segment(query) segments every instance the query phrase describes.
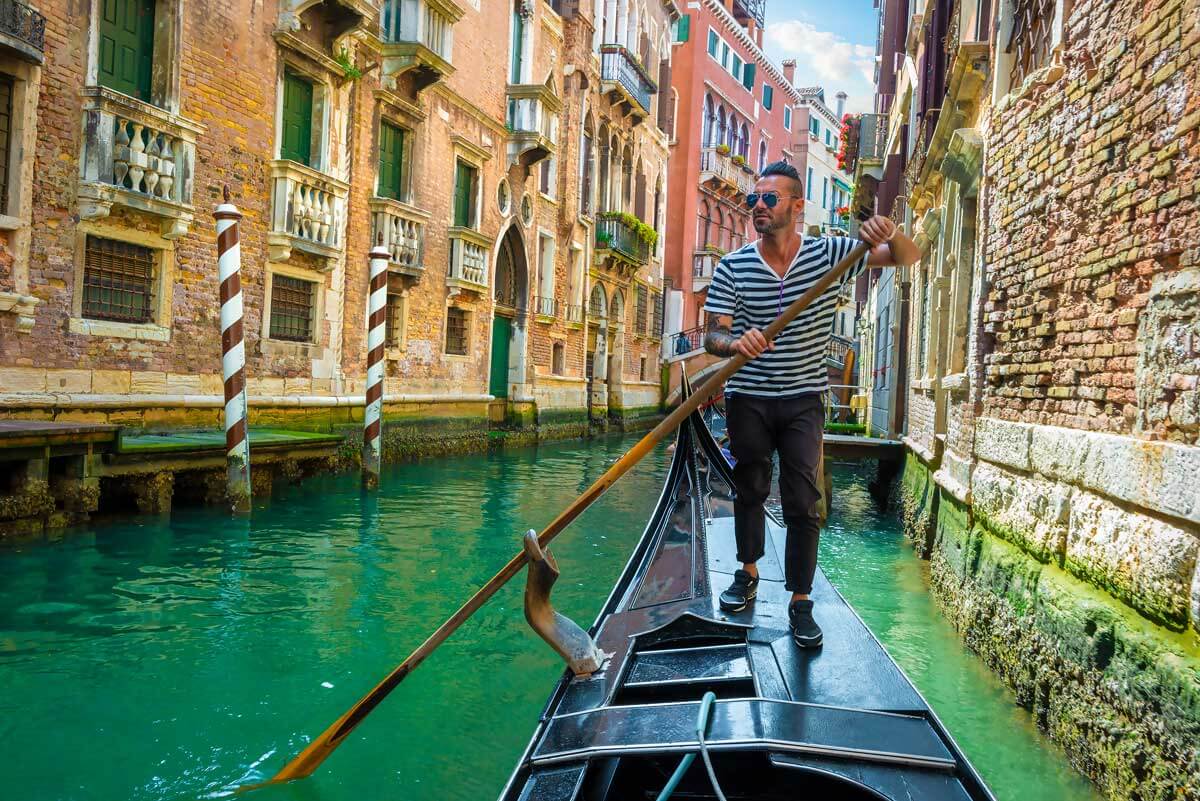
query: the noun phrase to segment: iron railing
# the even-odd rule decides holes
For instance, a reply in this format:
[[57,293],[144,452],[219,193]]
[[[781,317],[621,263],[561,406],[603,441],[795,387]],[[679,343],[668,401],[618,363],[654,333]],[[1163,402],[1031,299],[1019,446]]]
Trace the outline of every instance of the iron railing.
[[874,161],[879,162],[883,160],[885,156],[888,130],[888,115],[869,113],[861,114],[859,122],[858,151],[858,162]]
[[596,236],[596,248],[613,250],[643,265],[649,261],[649,246],[620,215],[613,213],[602,213],[597,221]]
[[676,355],[685,354],[702,348],[705,334],[704,326],[698,326],[693,328],[672,334],[669,348],[669,352]]
[[827,346],[826,353],[826,358],[827,364],[837,367],[841,367],[845,366],[847,354],[851,351],[856,349],[856,344],[854,340],[834,334],[833,334]]
[[601,47],[601,80],[619,83],[632,99],[640,105],[643,112],[648,114],[650,109],[650,96],[658,91],[656,85],[636,58],[627,48],[617,44],[606,44]]
[[0,33],[18,40],[33,49],[39,54],[43,53],[45,40],[45,19],[43,15],[29,6],[16,0],[0,0]]

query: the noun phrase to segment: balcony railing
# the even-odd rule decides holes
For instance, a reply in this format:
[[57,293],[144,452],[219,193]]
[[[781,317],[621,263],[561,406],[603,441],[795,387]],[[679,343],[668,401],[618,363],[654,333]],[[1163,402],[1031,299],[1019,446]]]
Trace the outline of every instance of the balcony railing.
[[450,242],[450,254],[447,281],[448,286],[477,291],[487,290],[489,269],[489,241],[475,230],[461,227],[452,227],[447,230]]
[[508,85],[507,127],[510,133],[509,163],[520,163],[527,168],[550,156],[554,152],[556,135],[555,126],[555,116],[561,108],[561,102],[546,85]]
[[390,76],[412,69],[416,71],[416,83],[418,90],[452,73],[453,25],[464,13],[453,0],[385,0],[382,7],[380,36],[383,42],[383,75]]
[[888,117],[882,114],[864,113],[859,121],[858,152],[858,160],[860,164],[873,163],[881,163],[885,156],[888,128]]
[[553,297],[539,296],[535,296],[534,301],[534,306],[535,314],[541,317],[550,318],[554,318],[558,316],[558,301]]
[[570,304],[565,306],[565,318],[568,323],[581,324],[583,320],[584,305],[580,304]]
[[45,19],[43,15],[29,6],[16,0],[0,0],[0,44],[6,45],[26,60],[39,64],[44,62]]
[[334,259],[343,248],[342,234],[345,217],[345,206],[349,188],[346,183],[304,165],[288,160],[275,160],[271,164],[273,182],[272,223],[268,239],[270,256],[273,261],[287,261],[295,248],[326,259]]
[[833,333],[827,346],[826,355],[826,363],[831,366],[838,367],[844,367],[848,353],[856,348],[856,341]]
[[192,198],[196,138],[203,128],[196,123],[103,87],[88,87],[83,90],[83,153],[80,161],[79,214],[84,220],[108,216],[113,205],[120,205],[151,213],[161,218],[162,235],[170,240],[186,233],[193,217]]
[[705,249],[694,252],[693,257],[693,275],[692,292],[698,292],[706,288],[710,283],[717,264],[721,258],[721,254],[713,250]]
[[686,354],[702,348],[705,332],[702,325],[670,335],[669,352],[676,355]]
[[611,213],[605,213],[598,216],[596,232],[596,249],[614,251],[640,264],[646,264],[649,260],[649,246],[621,216]]
[[701,149],[700,178],[701,183],[712,181],[718,188],[734,194],[747,194],[753,190],[755,179],[752,171],[735,162],[732,155],[723,152],[715,146]]
[[752,18],[760,29],[765,25],[765,6],[766,0],[734,0],[733,7],[734,17],[740,22],[745,23]]
[[424,272],[423,251],[425,226],[430,214],[393,199],[377,197],[370,200],[369,205],[372,216],[372,242],[380,242],[389,252],[389,267],[391,271],[412,276],[419,276]]
[[657,87],[644,68],[632,53],[623,46],[615,44],[606,44],[601,47],[601,80],[620,90],[630,102],[640,108],[640,116],[644,117],[649,114],[651,95],[657,92]]

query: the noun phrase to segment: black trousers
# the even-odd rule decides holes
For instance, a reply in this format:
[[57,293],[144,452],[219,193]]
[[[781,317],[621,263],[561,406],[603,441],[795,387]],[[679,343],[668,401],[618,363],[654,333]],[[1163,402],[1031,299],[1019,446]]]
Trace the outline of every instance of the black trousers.
[[805,594],[811,592],[816,565],[820,527],[818,508],[820,493],[818,476],[824,423],[823,401],[818,393],[790,399],[770,399],[734,394],[726,397],[727,421],[731,452],[736,460],[733,476],[736,492],[735,507],[735,527],[738,561],[753,563],[763,556],[765,548],[765,501],[769,494],[773,469],[772,456],[777,450],[780,458],[780,492],[787,533],[785,553],[785,580],[788,591]]

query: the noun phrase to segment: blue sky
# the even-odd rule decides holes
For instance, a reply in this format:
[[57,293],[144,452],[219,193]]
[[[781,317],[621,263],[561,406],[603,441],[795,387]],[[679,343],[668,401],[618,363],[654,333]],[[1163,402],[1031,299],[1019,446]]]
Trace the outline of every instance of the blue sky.
[[797,86],[822,85],[827,101],[832,108],[837,90],[846,91],[849,96],[846,108],[851,111],[868,111],[872,109],[874,88],[871,80],[874,61],[877,15],[871,0],[766,0],[766,31],[764,37],[764,48],[769,58],[777,63],[791,57],[797,60],[796,81]]

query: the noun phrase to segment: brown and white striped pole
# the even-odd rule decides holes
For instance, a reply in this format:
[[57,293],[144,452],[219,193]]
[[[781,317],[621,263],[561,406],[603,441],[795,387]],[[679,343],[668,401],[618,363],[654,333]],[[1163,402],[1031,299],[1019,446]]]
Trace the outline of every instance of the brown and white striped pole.
[[247,432],[247,412],[242,293],[240,283],[241,260],[238,221],[243,217],[230,200],[229,187],[223,187],[223,203],[215,210],[220,288],[220,316],[225,406],[224,417],[227,454],[227,495],[235,514],[249,514],[251,497],[249,442]]
[[365,489],[374,489],[378,488],[381,465],[381,427],[383,387],[383,359],[385,340],[387,280],[387,269],[390,253],[382,244],[382,234],[369,255],[369,311],[367,337],[367,377],[364,420],[364,436],[362,454],[362,484]]

